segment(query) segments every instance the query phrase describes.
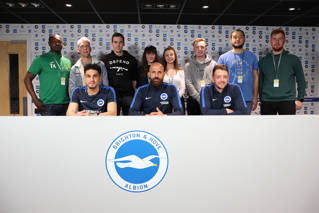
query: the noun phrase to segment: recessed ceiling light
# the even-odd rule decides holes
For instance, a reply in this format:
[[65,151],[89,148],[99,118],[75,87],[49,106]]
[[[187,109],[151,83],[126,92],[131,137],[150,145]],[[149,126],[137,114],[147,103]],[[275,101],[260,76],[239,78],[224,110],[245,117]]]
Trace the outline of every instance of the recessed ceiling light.
[[145,4],[144,7],[146,8],[150,8],[154,6],[151,4]]
[[68,7],[72,7],[72,4],[68,3],[66,3],[65,6]]
[[293,7],[291,7],[290,6],[289,11],[295,11],[297,9]]
[[171,4],[170,3],[169,8],[173,9],[177,7],[175,4]]
[[5,3],[9,8],[10,6],[10,8],[15,6],[15,4],[11,2],[7,2]]
[[35,2],[31,2],[31,5],[36,8],[40,7],[40,4]]
[[166,6],[163,4],[157,4],[156,7],[159,8],[164,8]]
[[27,7],[27,3],[23,2],[18,2],[18,5],[23,8]]
[[210,7],[207,5],[203,5],[202,8],[204,9],[208,9]]

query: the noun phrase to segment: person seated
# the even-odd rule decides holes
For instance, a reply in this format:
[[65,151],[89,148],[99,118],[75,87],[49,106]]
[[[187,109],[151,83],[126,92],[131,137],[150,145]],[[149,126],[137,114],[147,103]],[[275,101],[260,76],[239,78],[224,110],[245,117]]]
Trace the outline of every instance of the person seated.
[[87,64],[84,68],[84,78],[87,86],[82,86],[74,88],[72,92],[70,101],[67,112],[67,116],[106,116],[117,115],[117,111],[116,96],[114,89],[112,87],[100,85],[102,79],[101,70],[100,66],[96,64]]
[[129,115],[146,115],[153,116],[176,115],[182,115],[184,114],[182,105],[179,96],[178,92],[175,86],[171,84],[163,83],[164,76],[165,74],[163,65],[157,62],[151,64],[148,74],[151,82],[145,85],[138,88],[135,94],[129,110]]
[[202,88],[200,95],[200,99],[201,111],[203,115],[244,115],[245,113],[246,103],[243,97],[242,93],[240,89],[237,85],[228,83],[229,79],[229,75],[228,68],[224,65],[216,65],[213,70],[212,81],[213,83],[206,86]]

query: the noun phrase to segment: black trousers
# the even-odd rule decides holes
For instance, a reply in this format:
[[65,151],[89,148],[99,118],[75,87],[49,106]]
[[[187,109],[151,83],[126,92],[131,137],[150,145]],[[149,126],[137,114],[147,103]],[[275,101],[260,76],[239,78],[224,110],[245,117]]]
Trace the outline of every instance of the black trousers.
[[43,116],[65,116],[67,111],[68,107],[69,104],[46,104],[45,107],[45,112],[43,112],[39,113]]
[[128,115],[129,110],[133,97],[134,96],[117,96],[117,115],[121,115],[120,114],[122,108],[122,114],[124,115]]
[[187,114],[190,115],[201,115],[200,105],[197,101],[197,100],[189,96],[187,100]]
[[296,113],[296,108],[295,101],[282,101],[278,102],[266,101],[262,101],[261,104],[261,114],[264,115],[277,115],[277,113],[280,115],[295,115]]

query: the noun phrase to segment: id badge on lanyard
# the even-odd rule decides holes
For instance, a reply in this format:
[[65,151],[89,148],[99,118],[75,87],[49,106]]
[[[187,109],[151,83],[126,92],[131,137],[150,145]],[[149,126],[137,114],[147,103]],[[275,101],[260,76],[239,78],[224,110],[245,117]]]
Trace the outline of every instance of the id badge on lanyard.
[[61,67],[59,63],[58,63],[54,57],[53,58],[58,67],[61,72],[61,85],[64,86],[66,85],[66,78],[64,77],[63,76],[64,67],[63,56],[61,57],[62,61],[62,69]]
[[238,61],[235,54],[234,53],[234,57],[236,62],[236,69],[237,83],[242,84],[243,82],[243,69],[244,57],[244,53],[246,52],[243,52],[242,55],[241,60]]
[[274,79],[274,84],[272,85],[276,88],[279,87],[279,79]]
[[243,83],[243,77],[244,76],[240,75],[238,76],[237,77],[237,82],[239,83]]
[[274,55],[272,55],[273,61],[275,72],[275,77],[273,83],[273,87],[275,88],[279,88],[279,79],[278,75],[279,71],[279,67],[281,62],[282,52],[279,57],[278,63],[276,67],[275,59]]
[[63,87],[66,83],[66,78],[65,77],[61,77],[61,85],[63,85]]

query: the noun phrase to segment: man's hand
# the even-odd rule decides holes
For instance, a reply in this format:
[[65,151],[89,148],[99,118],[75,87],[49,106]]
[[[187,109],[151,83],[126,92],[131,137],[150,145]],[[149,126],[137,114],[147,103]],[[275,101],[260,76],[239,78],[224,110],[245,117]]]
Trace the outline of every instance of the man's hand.
[[230,109],[226,108],[226,113],[229,114],[233,113],[234,111]]
[[254,111],[257,107],[257,98],[253,98],[252,103],[252,111]]
[[296,102],[295,100],[296,110],[300,110],[302,108],[303,104],[302,102],[297,100]]
[[83,110],[81,111],[76,113],[77,116],[89,116],[90,115],[87,111]]
[[157,107],[156,108],[156,112],[151,112],[153,113],[148,114],[148,116],[166,116],[166,114],[162,114],[164,113]]
[[34,103],[39,111],[40,112],[45,112],[45,104],[43,104],[43,103],[40,99],[36,98],[38,99],[34,99]]

